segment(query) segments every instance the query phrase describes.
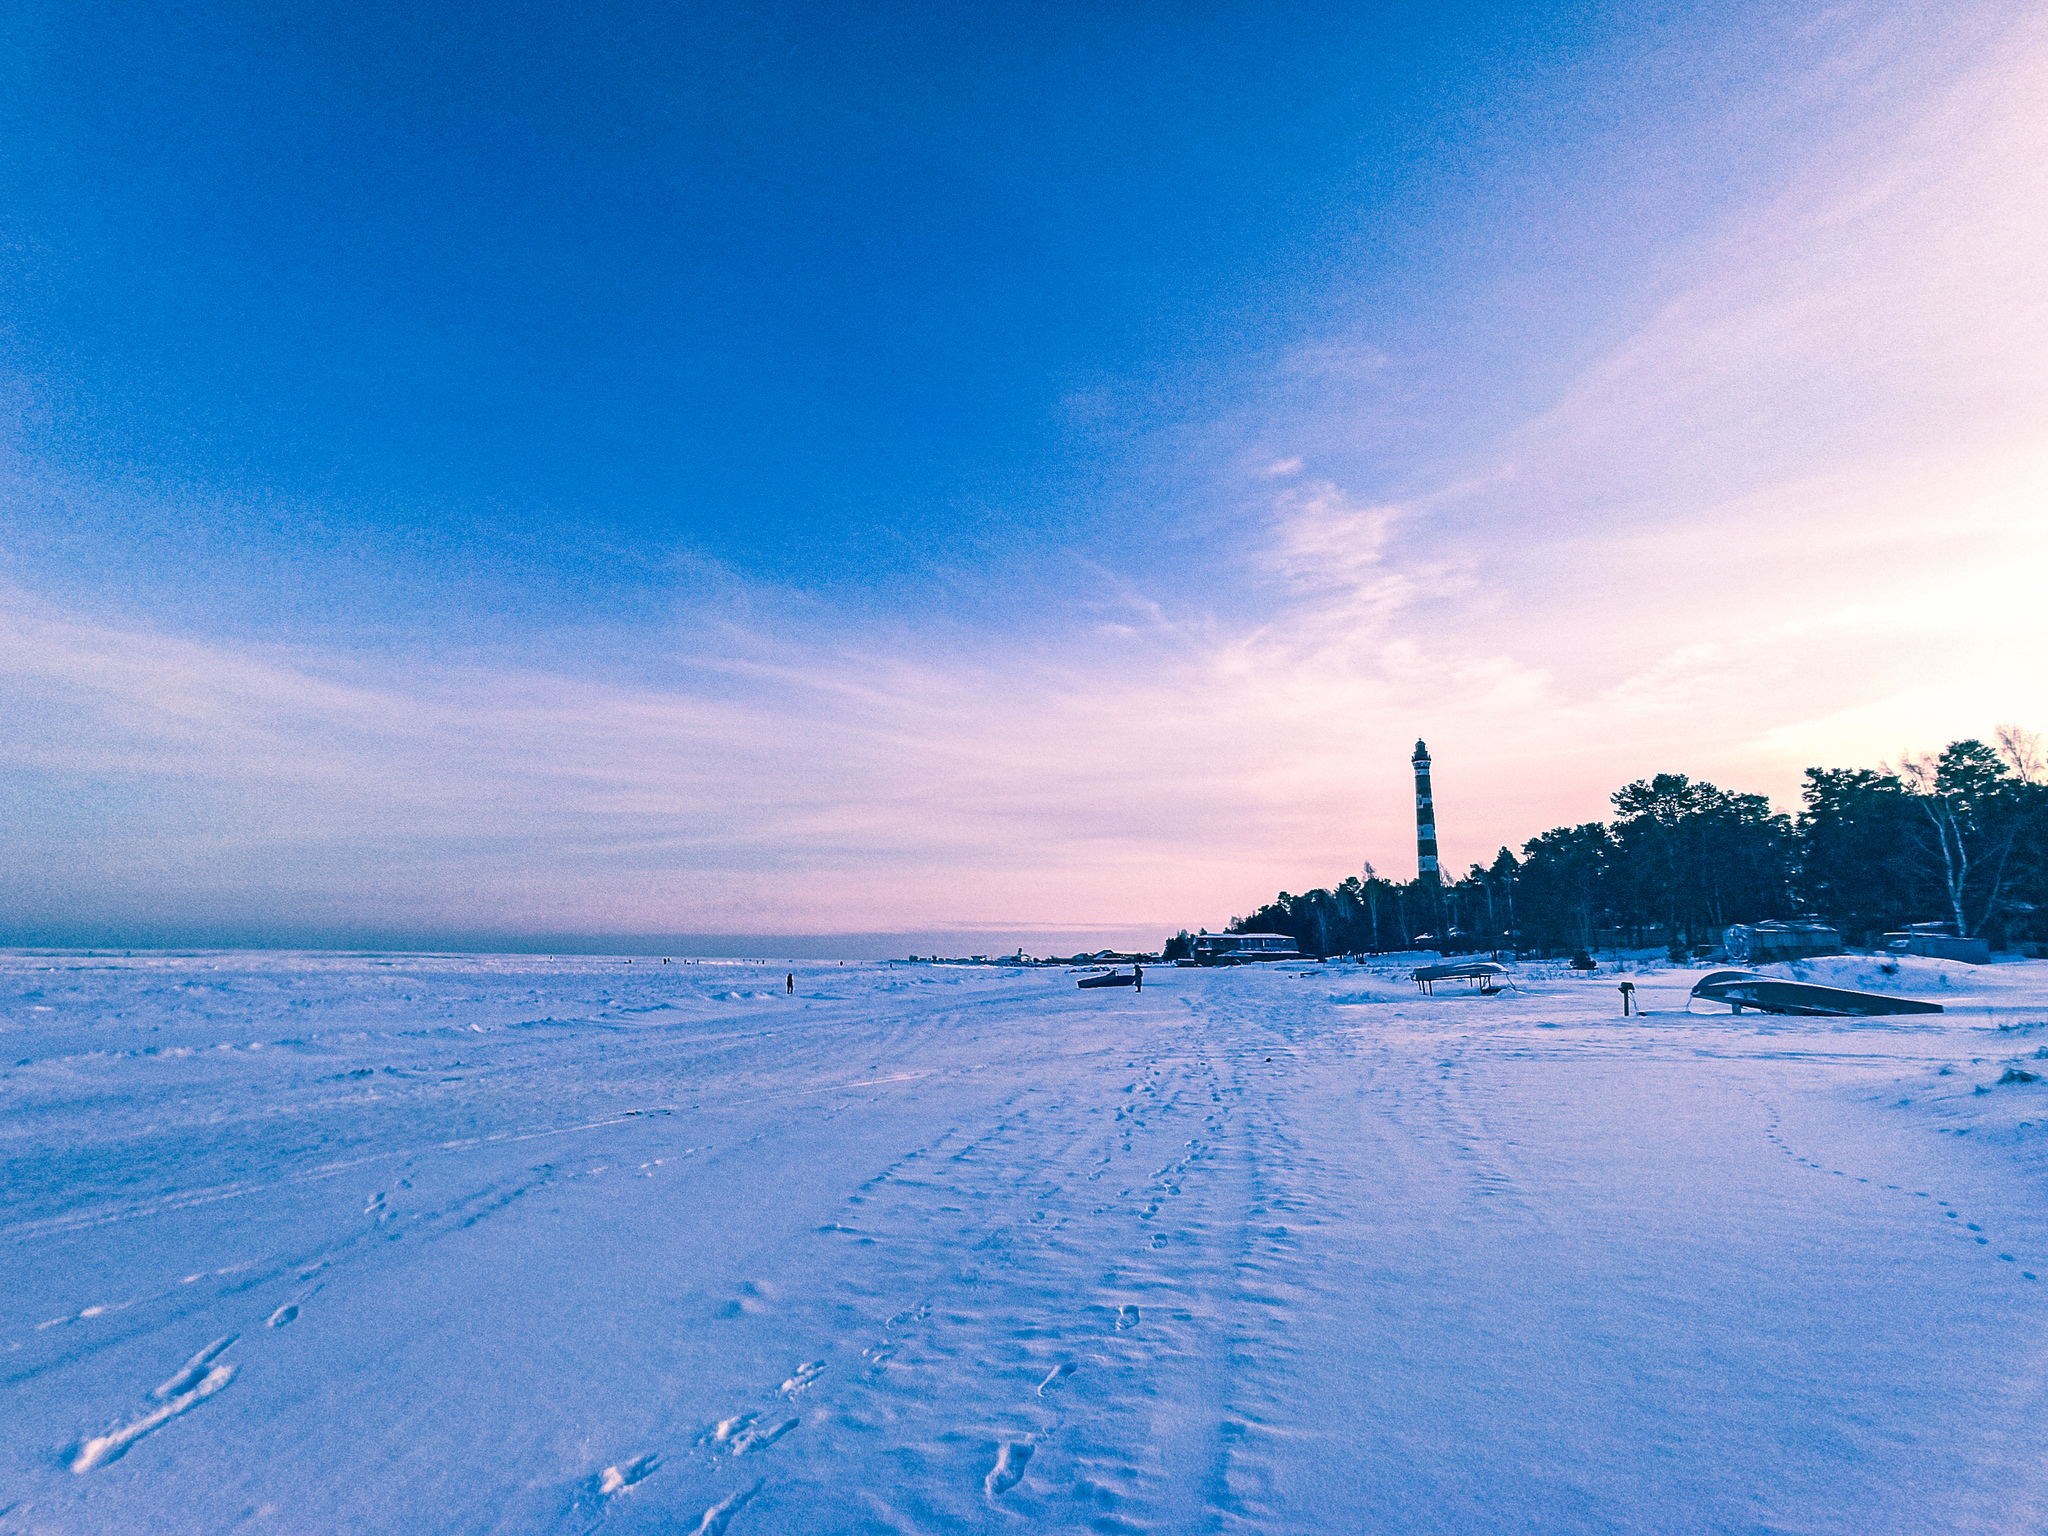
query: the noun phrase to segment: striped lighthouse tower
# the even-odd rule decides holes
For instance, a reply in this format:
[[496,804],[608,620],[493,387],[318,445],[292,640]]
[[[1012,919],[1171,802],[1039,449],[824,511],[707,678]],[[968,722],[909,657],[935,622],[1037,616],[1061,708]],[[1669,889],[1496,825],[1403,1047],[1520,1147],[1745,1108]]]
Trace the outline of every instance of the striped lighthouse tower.
[[1428,883],[1437,884],[1440,880],[1437,843],[1430,774],[1431,762],[1425,743],[1418,738],[1412,760],[1415,774],[1418,835],[1418,878]]

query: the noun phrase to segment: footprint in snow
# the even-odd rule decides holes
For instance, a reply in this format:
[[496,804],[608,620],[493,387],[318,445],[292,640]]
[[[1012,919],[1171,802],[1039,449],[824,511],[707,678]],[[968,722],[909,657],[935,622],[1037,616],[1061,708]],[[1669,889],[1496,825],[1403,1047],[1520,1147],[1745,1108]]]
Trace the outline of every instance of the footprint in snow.
[[1140,1320],[1140,1309],[1135,1306],[1119,1306],[1115,1326],[1118,1332],[1136,1328]]
[[209,1372],[210,1365],[237,1340],[239,1335],[231,1334],[215,1341],[194,1355],[181,1370],[152,1391],[151,1397],[160,1401],[169,1400],[187,1392],[200,1383]]
[[1038,1395],[1044,1397],[1050,1392],[1058,1390],[1077,1369],[1072,1362],[1061,1364],[1052,1370],[1038,1388]]
[[754,1422],[758,1416],[754,1414],[740,1414],[719,1422],[710,1432],[706,1438],[711,1444],[727,1444],[732,1436]]
[[600,1498],[608,1498],[620,1493],[642,1481],[660,1467],[658,1454],[648,1453],[627,1462],[605,1468],[598,1478],[596,1493]]
[[1032,1444],[1021,1442],[1009,1442],[1002,1445],[995,1465],[985,1477],[985,1491],[991,1499],[1000,1497],[1010,1491],[1022,1480],[1026,1467],[1034,1452]]
[[709,1438],[713,1444],[727,1447],[735,1457],[767,1448],[799,1425],[800,1420],[792,1418],[771,1426],[758,1423],[758,1415],[749,1413],[734,1416],[718,1424]]
[[772,1426],[754,1425],[732,1436],[730,1442],[732,1453],[737,1456],[768,1448],[786,1434],[800,1425],[798,1419],[792,1418]]
[[792,1375],[782,1383],[779,1389],[783,1394],[793,1394],[808,1387],[825,1371],[825,1361],[815,1361],[801,1364]]
[[82,1440],[70,1469],[81,1475],[122,1456],[130,1445],[228,1385],[235,1375],[235,1367],[213,1363],[239,1336],[228,1335],[196,1353],[181,1371],[158,1386],[150,1395],[162,1405],[147,1415],[105,1435]]
[[694,1536],[724,1536],[733,1515],[737,1513],[757,1495],[764,1484],[758,1480],[750,1487],[729,1497],[705,1511]]

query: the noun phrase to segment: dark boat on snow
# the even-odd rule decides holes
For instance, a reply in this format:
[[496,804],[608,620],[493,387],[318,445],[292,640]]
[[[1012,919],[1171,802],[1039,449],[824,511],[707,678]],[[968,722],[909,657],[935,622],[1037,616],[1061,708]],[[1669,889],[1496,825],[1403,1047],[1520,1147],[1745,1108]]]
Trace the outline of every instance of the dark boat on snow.
[[1832,1017],[1943,1013],[1941,1004],[1773,978],[1741,970],[1724,970],[1705,975],[1691,990],[1691,999],[1728,1004],[1737,1013],[1748,1009],[1782,1015]]
[[1077,984],[1081,989],[1136,985],[1137,978],[1135,974],[1125,975],[1113,973],[1082,977]]

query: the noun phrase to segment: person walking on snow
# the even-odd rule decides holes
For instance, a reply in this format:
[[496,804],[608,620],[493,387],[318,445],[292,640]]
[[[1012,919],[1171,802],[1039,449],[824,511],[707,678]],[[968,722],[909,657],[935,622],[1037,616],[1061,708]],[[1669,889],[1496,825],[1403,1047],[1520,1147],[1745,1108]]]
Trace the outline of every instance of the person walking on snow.
[[1135,987],[1137,991],[1142,992],[1143,979],[1142,966],[1134,962],[1134,969]]
[[788,973],[786,977],[786,986],[788,993],[793,995],[794,986],[793,973]]

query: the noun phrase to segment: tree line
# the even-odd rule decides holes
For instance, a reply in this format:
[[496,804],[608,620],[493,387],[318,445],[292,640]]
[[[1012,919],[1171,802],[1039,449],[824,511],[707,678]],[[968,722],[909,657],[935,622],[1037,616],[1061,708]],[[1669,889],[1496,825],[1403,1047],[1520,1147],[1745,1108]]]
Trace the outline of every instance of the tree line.
[[[1974,738],[1873,769],[1807,769],[1798,816],[1774,812],[1763,795],[1733,793],[1677,773],[1638,780],[1613,793],[1614,819],[1551,829],[1455,879],[1395,881],[1380,876],[1370,863],[1334,887],[1278,897],[1244,917],[1233,917],[1225,931],[1288,933],[1306,953],[1329,954],[1411,949],[1564,953],[1607,945],[1669,945],[1674,954],[1718,942],[1728,924],[1816,914],[1860,945],[1911,922],[1944,922],[1960,936],[1989,938],[1994,948],[2048,938],[2048,783],[2038,736],[2015,727],[2001,727],[1990,745]],[[1166,946],[1168,960],[1189,952],[1185,930]]]

